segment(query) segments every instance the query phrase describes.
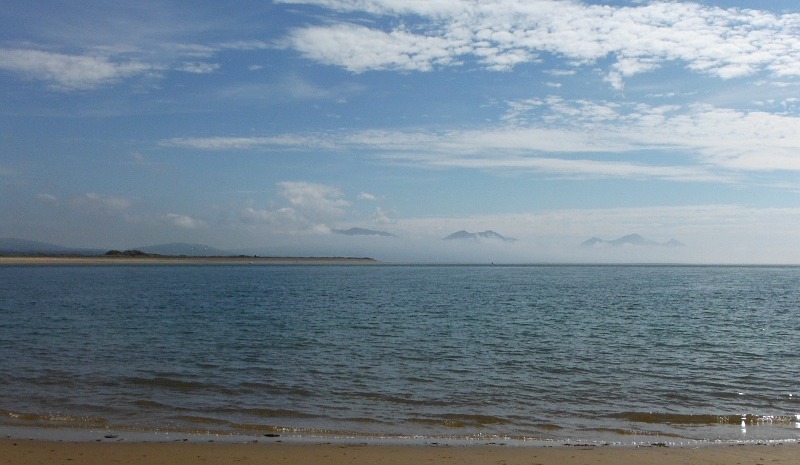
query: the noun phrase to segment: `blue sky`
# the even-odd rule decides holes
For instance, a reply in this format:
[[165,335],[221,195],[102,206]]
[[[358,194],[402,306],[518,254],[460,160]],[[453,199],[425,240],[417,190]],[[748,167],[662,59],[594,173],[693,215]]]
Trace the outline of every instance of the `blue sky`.
[[[0,237],[18,237],[67,245],[118,249],[170,242],[198,242],[225,249],[250,248],[273,254],[370,256],[391,261],[483,261],[516,262],[648,261],[734,263],[799,263],[800,252],[800,8],[792,1],[602,2],[483,0],[293,0],[214,2],[137,2],[132,7],[99,2],[14,1],[0,12]],[[686,248],[579,248],[582,241],[594,236],[610,240],[634,232],[662,243],[674,237]],[[491,229],[518,241],[453,244],[440,239],[460,229],[476,232]],[[354,227],[388,231],[398,237],[344,236],[332,231]]]

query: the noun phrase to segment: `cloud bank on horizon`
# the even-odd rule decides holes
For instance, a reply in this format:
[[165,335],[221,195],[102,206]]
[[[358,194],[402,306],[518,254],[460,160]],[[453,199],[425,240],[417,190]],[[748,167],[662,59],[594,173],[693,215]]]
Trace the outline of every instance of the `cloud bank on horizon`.
[[[213,2],[145,2],[135,5],[98,5],[88,2],[23,1],[0,14],[0,196],[0,235],[91,247],[119,247],[166,242],[202,242],[220,248],[262,248],[273,253],[356,255],[403,261],[573,261],[800,262],[800,8],[789,1],[662,2],[530,0],[279,0],[220,6]],[[680,250],[585,251],[579,243],[593,236],[611,239],[635,232],[661,242],[673,237],[688,245]],[[492,230],[520,240],[506,244],[441,244],[441,238],[460,230]],[[355,227],[389,232],[395,236],[343,236],[331,232]]]

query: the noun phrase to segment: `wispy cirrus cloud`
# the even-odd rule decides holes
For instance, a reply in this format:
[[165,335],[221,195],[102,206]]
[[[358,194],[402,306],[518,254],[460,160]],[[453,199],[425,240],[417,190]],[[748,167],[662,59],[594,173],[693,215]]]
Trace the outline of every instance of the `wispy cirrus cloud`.
[[705,165],[734,170],[770,171],[775,170],[800,170],[800,118],[791,114],[718,108],[708,104],[670,105],[653,106],[639,103],[634,103],[581,100],[565,100],[558,97],[551,97],[543,100],[534,99],[509,103],[509,109],[504,118],[514,127],[535,127],[539,125],[568,131],[583,136],[599,146],[619,144],[623,151],[644,150],[680,150],[692,155]]
[[48,82],[51,88],[61,90],[83,90],[117,82],[123,79],[148,72],[152,69],[151,65],[136,61],[115,61],[105,56],[81,55],[72,55],[32,49],[0,49],[0,69],[17,73],[27,78]]
[[241,23],[220,18],[218,8],[207,10],[200,4],[189,10],[177,4],[144,1],[131,3],[97,2],[68,2],[44,8],[37,2],[19,4],[3,13],[8,25],[8,33],[0,47],[0,69],[24,78],[46,83],[50,89],[62,91],[86,90],[123,83],[134,76],[145,75],[152,79],[160,79],[172,72],[208,73],[221,67],[219,56],[227,52],[251,52],[274,47],[260,37],[255,37],[252,30],[243,33]]
[[193,217],[189,215],[181,214],[169,213],[163,216],[164,221],[175,226],[188,229],[195,229],[200,228],[206,226],[206,222],[201,219]]
[[[762,111],[743,111],[702,104],[653,106],[640,103],[574,100],[551,97],[508,102],[503,124],[479,129],[432,132],[423,130],[392,131],[384,130],[342,131],[316,135],[288,134],[271,137],[244,137],[178,138],[162,141],[160,145],[207,150],[303,150],[356,151],[381,159],[424,167],[459,167],[481,169],[523,170],[582,177],[653,178],[690,181],[729,181],[738,174],[749,171],[800,171],[800,117]],[[625,153],[652,151],[664,154],[663,165],[626,161]]]
[[45,193],[36,194],[37,201],[52,205],[61,205],[66,207],[71,213],[80,212],[81,214],[90,213],[98,213],[105,215],[116,216],[122,214],[130,208],[134,199],[116,195],[101,194],[92,192],[84,194],[65,197],[63,202],[57,197],[53,195]]
[[206,74],[211,73],[217,70],[221,66],[217,63],[195,62],[185,62],[176,68],[177,70],[191,73],[196,74]]
[[469,57],[476,59],[487,69],[508,70],[518,63],[536,60],[541,53],[564,57],[568,63],[587,64],[609,56],[614,58],[606,80],[619,89],[625,77],[655,69],[668,61],[681,61],[691,70],[727,79],[765,71],[777,76],[800,76],[800,14],[775,14],[765,11],[709,7],[694,3],[662,2],[633,6],[588,5],[570,1],[536,0],[521,2],[515,0],[441,1],[351,0],[280,0],[285,3],[315,4],[334,11],[360,12],[376,16],[400,18],[403,25],[386,30],[349,23],[330,24],[297,28],[287,37],[287,45],[314,61],[343,67],[354,72],[389,69],[426,71],[435,67],[457,64]]
[[129,198],[119,196],[94,193],[89,193],[75,199],[75,201],[80,205],[92,207],[101,207],[110,210],[124,210],[130,207],[132,203]]
[[36,195],[37,196],[35,197],[41,201],[49,203],[53,203],[58,201],[57,197],[53,195],[44,193],[40,193]]
[[336,146],[325,137],[314,135],[298,135],[288,134],[274,137],[226,137],[222,136],[193,138],[187,137],[166,139],[159,142],[161,147],[179,147],[203,150],[237,150],[260,149],[284,149],[293,147],[300,148],[327,148],[332,149]]
[[505,169],[533,171],[575,178],[619,178],[642,179],[652,178],[676,181],[713,181],[720,182],[729,181],[728,177],[722,176],[702,167],[650,165],[638,163],[584,159],[572,159],[529,157],[517,157],[498,160],[482,158],[454,158],[442,160],[434,160],[429,163],[434,166],[485,169]]

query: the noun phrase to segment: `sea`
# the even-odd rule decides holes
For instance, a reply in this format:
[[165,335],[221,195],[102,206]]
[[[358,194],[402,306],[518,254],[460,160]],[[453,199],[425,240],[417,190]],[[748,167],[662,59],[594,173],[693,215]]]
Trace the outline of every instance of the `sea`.
[[138,434],[282,440],[334,440],[399,443],[656,445],[779,443],[800,441],[800,267],[580,265],[505,266],[475,265],[175,265],[0,265],[0,430],[10,436],[32,431],[106,433],[98,439]]

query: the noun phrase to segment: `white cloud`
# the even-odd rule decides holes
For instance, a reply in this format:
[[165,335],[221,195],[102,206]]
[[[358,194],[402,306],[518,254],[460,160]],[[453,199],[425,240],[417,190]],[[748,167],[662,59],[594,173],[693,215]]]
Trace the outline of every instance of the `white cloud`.
[[705,165],[737,170],[800,170],[800,117],[759,111],[744,111],[715,107],[706,104],[653,106],[633,103],[626,104],[580,100],[568,101],[551,97],[539,107],[529,109],[543,112],[527,118],[522,105],[512,106],[510,112],[516,120],[535,126],[544,124],[581,135],[592,143],[580,151],[589,151],[598,146],[616,147],[618,151],[651,150],[679,150],[694,154]]
[[[262,41],[234,41],[208,45],[192,43],[173,42],[166,40],[159,42],[151,38],[137,37],[132,43],[113,45],[76,45],[72,48],[82,51],[74,53],[61,53],[39,47],[23,48],[0,48],[0,69],[16,73],[26,78],[47,82],[51,89],[64,91],[87,90],[114,84],[137,75],[157,76],[162,71],[171,70],[202,74],[211,73],[220,68],[220,64],[202,61],[213,57],[226,50],[256,50],[268,48],[268,44]],[[159,31],[156,35],[167,31]]]
[[221,49],[240,50],[244,51],[257,50],[261,50],[270,48],[270,45],[262,41],[256,40],[251,40],[247,41],[241,40],[239,41],[223,42],[217,45]]
[[179,147],[203,150],[237,150],[260,149],[284,149],[293,147],[302,148],[316,147],[321,148],[333,148],[333,145],[324,138],[319,136],[299,135],[289,134],[275,137],[218,137],[196,138],[174,138],[160,141],[159,145],[166,147]]
[[183,64],[176,68],[177,70],[197,74],[206,74],[211,73],[218,69],[220,65],[216,63],[196,62],[184,62]]
[[243,223],[253,225],[261,224],[266,226],[270,232],[300,232],[329,233],[331,223],[342,219],[345,215],[344,208],[351,204],[343,199],[341,191],[333,186],[307,182],[286,181],[277,184],[279,195],[288,201],[291,206],[272,209],[256,209],[252,207],[246,207],[240,211],[240,218]]
[[474,56],[488,69],[506,70],[521,62],[532,61],[542,52],[552,53],[575,63],[591,63],[610,55],[615,59],[609,70],[609,82],[620,88],[624,77],[652,70],[667,61],[682,61],[689,69],[726,79],[767,71],[776,76],[800,75],[800,14],[778,15],[763,11],[709,7],[694,3],[660,2],[631,6],[588,5],[570,1],[537,0],[413,1],[385,0],[284,0],[283,2],[316,4],[334,10],[400,17],[422,18],[422,24],[413,30],[403,26],[387,31],[350,24],[333,24],[295,29],[288,38],[288,44],[310,59],[323,63],[340,66],[354,72],[370,70],[395,69],[427,71],[438,65],[458,64],[463,57]]
[[575,75],[577,71],[573,70],[553,69],[551,70],[546,70],[545,72],[552,75],[557,76],[566,76]]
[[343,208],[350,205],[348,201],[341,199],[342,195],[341,191],[334,187],[326,185],[306,182],[288,182],[279,182],[280,195],[288,199],[292,206],[314,223],[322,223],[339,219],[345,215]]
[[123,197],[93,193],[88,193],[79,199],[79,203],[102,207],[113,210],[123,210],[131,206],[131,201],[128,199]]
[[392,224],[396,222],[391,219],[391,216],[396,214],[396,211],[392,210],[385,210],[380,207],[376,207],[376,209],[372,216],[373,222],[380,224]]
[[57,197],[53,196],[54,195],[44,193],[40,193],[35,196],[40,200],[47,202],[55,202],[58,200]]
[[[289,73],[274,82],[244,83],[235,84],[222,88],[219,92],[219,97],[228,100],[241,100],[247,102],[252,102],[256,100],[275,101],[298,100],[323,100],[334,101],[338,103],[345,103],[350,95],[363,92],[364,88],[360,85],[349,83],[338,85],[322,87],[305,77],[295,73]],[[263,68],[259,66],[249,68],[255,70]]]
[[585,159],[573,159],[520,157],[516,158],[493,159],[487,158],[453,158],[442,160],[430,160],[430,164],[436,166],[488,169],[498,169],[502,168],[520,170],[529,170],[576,178],[629,178],[640,179],[653,178],[677,181],[726,181],[724,177],[714,174],[703,168],[687,166],[657,166],[634,163],[610,161],[601,161]]
[[352,72],[362,72],[368,70],[391,69],[428,71],[436,64],[449,64],[453,62],[452,46],[446,38],[421,36],[402,30],[395,30],[388,33],[357,25],[339,24],[339,25],[298,29],[293,32],[289,39],[293,47],[303,53],[307,58],[327,64],[343,66]]
[[357,199],[361,200],[365,200],[376,201],[377,199],[378,198],[374,195],[366,192],[360,192],[357,197]]
[[121,62],[111,61],[108,57],[85,55],[72,55],[28,49],[0,49],[0,68],[21,74],[28,78],[49,82],[52,88],[60,90],[83,90],[117,82],[125,78],[144,73],[151,69],[150,65],[134,61]]
[[283,208],[272,211],[263,209],[261,210],[257,210],[251,207],[246,207],[241,212],[241,218],[246,223],[293,223],[298,222],[299,218],[293,208]]
[[203,220],[186,215],[170,213],[163,216],[164,219],[169,223],[176,226],[188,229],[194,229],[206,226]]
[[[572,100],[550,97],[509,102],[503,125],[474,130],[430,131],[391,131],[371,130],[310,135],[287,134],[273,137],[231,138],[178,138],[162,141],[161,145],[210,150],[320,150],[360,152],[386,160],[420,166],[524,170],[583,177],[655,178],[690,181],[728,181],[746,171],[800,171],[800,117],[759,111],[742,111],[703,104],[654,106],[633,102],[616,103],[604,101]],[[663,164],[636,163],[621,159],[625,154],[645,150],[663,153]],[[676,165],[676,154],[680,154],[683,165]]]
[[[594,172],[601,175],[650,176],[692,180],[722,178],[711,173],[710,169],[746,171],[800,170],[800,117],[757,111],[748,112],[699,104],[684,106],[651,106],[640,104],[619,104],[581,100],[571,101],[552,98],[544,102],[512,105],[509,114],[510,126],[436,135],[426,142],[427,149],[406,147],[407,134],[399,134],[394,152],[383,156],[401,159],[406,158],[424,163],[482,167],[525,166],[556,172]],[[615,153],[640,151],[651,150],[674,154],[692,155],[699,164],[691,167],[661,166],[656,167],[607,160]],[[591,153],[602,155],[603,160],[561,160],[537,156],[541,153]]]

